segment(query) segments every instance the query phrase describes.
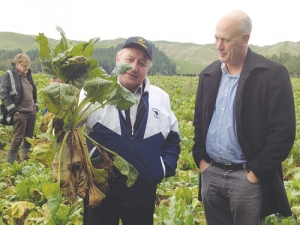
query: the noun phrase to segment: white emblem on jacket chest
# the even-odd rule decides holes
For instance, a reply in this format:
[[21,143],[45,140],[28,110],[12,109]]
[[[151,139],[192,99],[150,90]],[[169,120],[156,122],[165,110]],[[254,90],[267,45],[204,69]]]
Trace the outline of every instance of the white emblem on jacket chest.
[[153,114],[153,115],[155,118],[159,118],[159,110],[155,108],[152,108]]

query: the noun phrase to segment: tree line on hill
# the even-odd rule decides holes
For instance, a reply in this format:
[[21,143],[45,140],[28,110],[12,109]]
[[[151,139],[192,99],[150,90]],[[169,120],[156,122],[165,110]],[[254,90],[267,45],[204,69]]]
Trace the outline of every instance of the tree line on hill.
[[300,55],[292,55],[289,53],[282,53],[282,52],[278,55],[273,54],[271,57],[266,56],[269,58],[284,65],[287,69],[288,70],[291,77],[299,78],[300,76]]
[[[153,56],[152,67],[148,74],[151,75],[159,74],[164,75],[169,75],[176,74],[176,63],[172,62],[170,58],[166,56],[166,54],[154,46],[153,45],[153,50],[152,54]],[[105,48],[100,48],[94,49],[93,54],[93,58],[98,61],[100,66],[108,73],[111,73],[115,66],[116,55],[118,51],[122,48],[121,44],[115,47]],[[22,53],[22,49],[10,50],[4,50],[0,49],[0,71],[5,71],[11,68],[11,64],[14,58],[17,54]],[[42,70],[39,59],[39,52],[37,48],[36,50],[32,50],[25,52],[29,57],[31,59],[31,63],[30,68],[33,73],[40,73]]]
[[[149,75],[154,75],[158,74],[163,75],[178,75],[176,72],[176,65],[165,53],[161,51],[153,45],[153,59],[152,63],[153,65],[150,71],[149,70]],[[115,66],[115,61],[116,53],[121,49],[122,45],[121,44],[115,47],[105,48],[100,48],[94,49],[93,58],[96,59],[105,71],[110,74]],[[289,72],[291,77],[300,77],[300,55],[292,55],[289,53],[282,53],[278,54],[274,54],[271,56],[265,56],[271,59],[282,64],[287,68]],[[11,64],[16,54],[22,53],[22,49],[10,50],[0,50],[0,71],[5,71],[11,68]],[[30,58],[32,62],[30,67],[33,73],[39,73],[42,71],[39,59],[39,53],[38,49],[25,52]],[[198,74],[181,74],[179,75],[194,76]]]

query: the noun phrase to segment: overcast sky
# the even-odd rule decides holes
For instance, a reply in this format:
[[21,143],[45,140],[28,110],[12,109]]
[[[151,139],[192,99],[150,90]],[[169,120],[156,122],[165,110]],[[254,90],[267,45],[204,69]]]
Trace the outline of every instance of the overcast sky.
[[64,30],[67,39],[85,41],[98,36],[102,40],[121,38],[127,38],[131,36],[141,36],[151,41],[164,40],[174,42],[185,42],[199,44],[206,44],[213,43],[216,24],[219,18],[228,12],[237,9],[243,10],[252,18],[253,28],[249,43],[260,46],[271,45],[284,41],[300,42],[300,0],[294,0],[83,0],[9,0],[0,0],[1,7],[0,18],[0,32],[6,31],[34,35],[42,33],[49,38],[60,39],[60,35],[56,28],[56,24]]

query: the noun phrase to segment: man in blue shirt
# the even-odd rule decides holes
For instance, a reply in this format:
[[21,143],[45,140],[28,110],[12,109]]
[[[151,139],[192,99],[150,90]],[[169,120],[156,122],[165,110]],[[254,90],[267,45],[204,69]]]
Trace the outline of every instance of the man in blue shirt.
[[284,66],[251,51],[248,45],[252,27],[251,19],[244,12],[236,10],[222,17],[217,24],[215,34],[215,42],[220,58],[203,70],[200,75],[195,106],[194,126],[195,130],[193,157],[201,173],[199,185],[199,200],[202,200],[207,224],[222,225],[262,225],[264,217],[273,213],[279,213],[283,216],[290,216],[291,212],[283,184],[281,162],[285,160],[289,153],[294,142],[295,134],[295,113],[293,93],[288,72]]

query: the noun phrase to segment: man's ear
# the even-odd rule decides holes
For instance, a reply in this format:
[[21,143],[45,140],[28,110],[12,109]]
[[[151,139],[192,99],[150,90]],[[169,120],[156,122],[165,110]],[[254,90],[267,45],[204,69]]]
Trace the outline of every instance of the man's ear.
[[247,46],[250,38],[250,34],[249,33],[245,33],[243,36],[243,45],[246,46]]

